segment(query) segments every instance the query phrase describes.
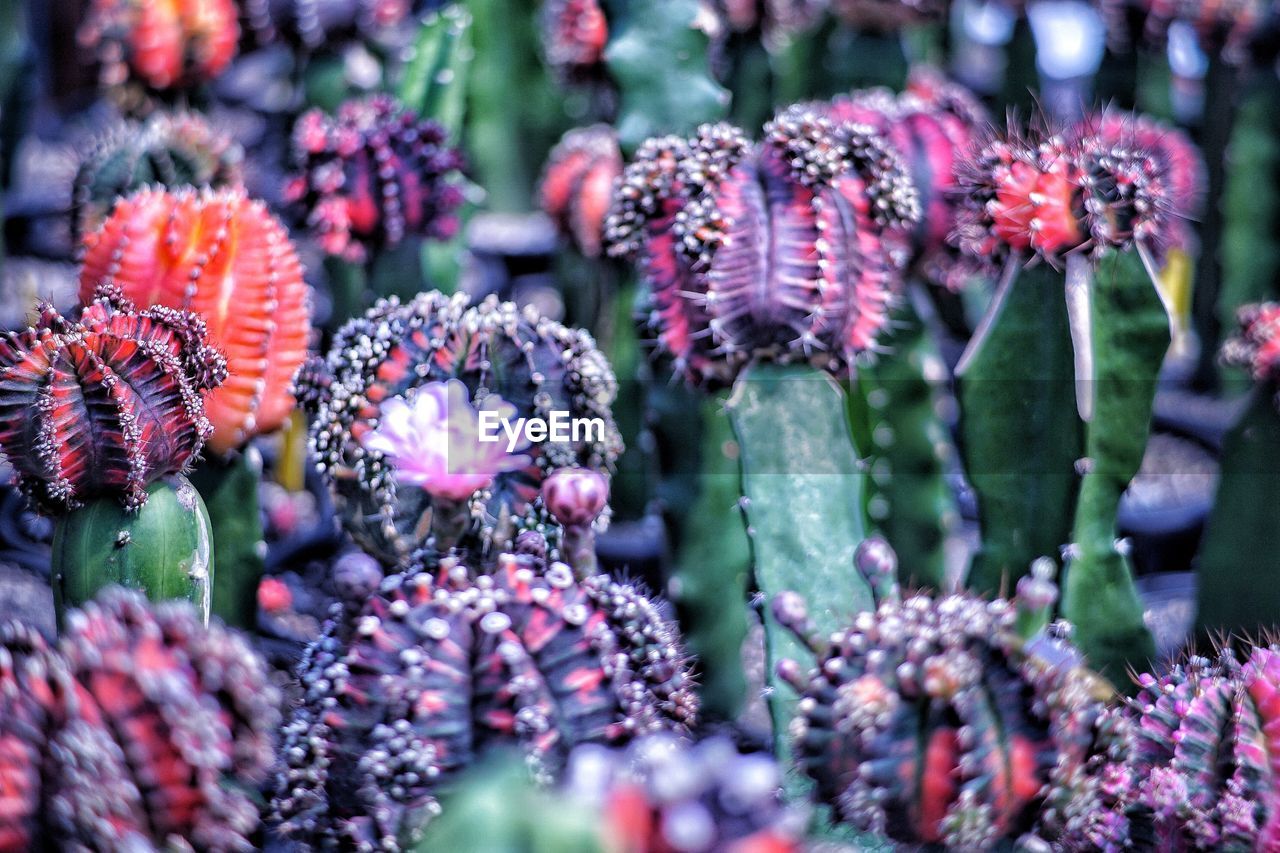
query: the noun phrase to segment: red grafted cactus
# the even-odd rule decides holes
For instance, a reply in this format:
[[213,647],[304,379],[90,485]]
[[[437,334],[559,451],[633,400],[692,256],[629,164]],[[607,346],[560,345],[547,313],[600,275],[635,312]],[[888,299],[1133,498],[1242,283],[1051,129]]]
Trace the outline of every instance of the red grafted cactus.
[[897,96],[885,90],[867,90],[831,100],[826,113],[836,123],[853,122],[872,126],[885,137],[906,163],[919,196],[923,215],[911,233],[912,266],[933,283],[958,291],[973,270],[947,242],[964,201],[957,189],[956,167],[967,152],[975,146],[981,129],[989,124],[986,111],[972,94],[929,68],[914,69],[905,91]]
[[[492,297],[473,307],[463,295],[448,297],[433,291],[404,304],[394,299],[383,301],[339,330],[325,360],[313,360],[298,382],[311,418],[310,441],[317,463],[331,484],[344,525],[364,547],[392,566],[423,546],[441,551],[491,542],[510,545],[522,520],[546,518],[536,503],[544,480],[558,469],[582,467],[603,473],[610,471],[623,445],[610,411],[617,390],[615,375],[589,335]],[[493,412],[515,430],[518,419],[550,419],[557,410],[594,427],[512,447],[503,427],[494,441],[480,441],[480,413]]]
[[238,11],[233,0],[94,0],[78,36],[82,45],[95,52],[102,65],[103,82],[108,85],[118,85],[133,79],[154,90],[164,90],[193,85],[213,79],[225,69],[235,55],[239,36]]
[[906,230],[919,219],[919,200],[902,160],[872,127],[854,123],[836,124],[816,110],[794,106],[766,126],[764,140],[754,145],[728,124],[704,125],[691,140],[672,137],[648,140],[624,172],[605,228],[611,254],[636,258],[648,285],[659,343],[676,358],[676,367],[695,383],[727,384],[751,358],[806,359],[831,371],[846,371],[858,354],[870,348],[885,319],[885,303],[897,278]]
[[547,63],[566,83],[592,83],[605,78],[604,51],[609,37],[607,20],[598,0],[545,0],[541,13],[542,41]]
[[1138,678],[1140,689],[1121,714],[1124,751],[1111,773],[1122,786],[1122,801],[1133,839],[1151,838],[1159,850],[1273,850],[1280,841],[1280,652],[1268,647],[1256,647],[1243,663],[1228,649],[1212,660],[1193,656],[1157,675],[1145,674]]
[[434,121],[420,119],[388,95],[377,95],[344,103],[332,117],[319,110],[308,111],[299,119],[293,134],[293,152],[298,174],[285,185],[284,198],[304,210],[307,226],[326,253],[352,261],[363,261],[384,248],[395,246],[412,234],[434,239],[449,239],[459,226],[455,211],[464,199],[460,183],[463,160],[459,150],[449,146],[444,129]]
[[858,615],[849,627],[828,637],[816,635],[796,594],[783,592],[773,602],[774,615],[816,653],[816,666],[805,675],[797,664],[783,660],[778,670],[801,694],[791,729],[798,766],[817,783],[816,797],[834,806],[841,820],[905,844],[935,844],[958,850],[986,850],[1004,841],[1037,839],[1045,849],[1090,850],[1096,838],[1109,836],[1111,820],[1097,776],[1095,743],[1104,706],[1092,693],[1093,680],[1085,674],[1080,657],[1061,639],[1043,634],[1028,642],[1017,635],[1018,607],[1005,600],[987,601],[959,594],[937,598],[921,593],[901,598],[888,573],[878,582],[878,609]]
[[618,744],[645,733],[683,730],[693,722],[696,706],[689,671],[674,628],[662,619],[654,605],[632,587],[600,575],[577,580],[569,567],[526,553],[499,555],[493,573],[478,575],[451,557],[431,564],[427,570],[388,578],[377,592],[367,586],[377,573],[341,579],[349,608],[308,651],[300,671],[306,699],[285,728],[284,761],[273,803],[285,833],[309,845],[397,850],[423,821],[439,811],[435,790],[491,747],[520,744],[538,776],[545,779],[560,769],[571,746],[584,742]]
[[591,127],[569,130],[552,151],[542,177],[539,192],[541,207],[552,219],[561,233],[571,238],[576,249],[588,258],[601,256],[605,217],[611,203],[615,183],[624,169],[622,155],[613,129],[606,125],[596,125]]
[[205,322],[195,314],[158,306],[138,311],[131,302],[109,287],[98,292],[76,321],[65,318],[50,306],[43,306],[36,327],[0,337],[0,448],[18,474],[20,486],[42,510],[61,515],[96,497],[117,497],[126,508],[135,509],[147,500],[146,486],[166,475],[186,471],[214,430],[206,414],[204,396],[227,376],[225,359],[207,343]]
[[227,357],[227,380],[206,400],[206,412],[214,428],[208,447],[221,454],[241,446],[254,436],[281,427],[295,405],[290,389],[293,378],[306,356],[310,333],[310,287],[303,281],[301,265],[286,231],[261,202],[248,199],[242,190],[145,190],[118,202],[110,218],[95,232],[87,236],[80,282],[82,300],[89,298],[102,283],[113,286],[140,305],[161,305],[203,316],[210,339]]
[[258,823],[257,807],[238,787],[262,782],[272,761],[271,737],[278,722],[279,693],[268,682],[264,663],[237,637],[217,627],[205,629],[190,607],[170,604],[152,608],[135,595],[114,589],[70,618],[58,647],[50,648],[31,630],[14,624],[0,630],[0,851],[34,850],[39,843],[70,850],[179,848],[218,851],[245,850]]

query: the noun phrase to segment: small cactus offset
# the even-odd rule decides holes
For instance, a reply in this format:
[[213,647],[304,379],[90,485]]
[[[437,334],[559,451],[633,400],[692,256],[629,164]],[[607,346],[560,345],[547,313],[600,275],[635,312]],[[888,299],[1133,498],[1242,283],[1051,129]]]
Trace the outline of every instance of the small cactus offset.
[[213,127],[198,114],[189,112],[156,112],[144,122],[126,122],[102,135],[81,160],[74,182],[72,223],[75,242],[98,228],[111,211],[116,199],[151,185],[175,190],[186,186],[219,188],[240,185],[242,178],[243,151],[235,141]]
[[6,853],[49,847],[67,850],[171,849],[229,851],[247,850],[259,821],[257,806],[240,788],[261,783],[274,759],[272,740],[279,721],[279,694],[267,679],[266,666],[240,638],[220,628],[205,628],[190,607],[173,603],[152,607],[135,594],[113,589],[68,618],[67,630],[57,646],[50,648],[33,630],[18,623],[0,627],[0,774],[0,849]]
[[574,129],[566,133],[550,154],[544,170],[539,192],[541,208],[552,218],[560,232],[570,238],[575,248],[586,257],[597,258],[603,253],[604,225],[611,201],[615,183],[623,169],[622,155],[614,131],[606,125],[595,125],[590,127]]
[[[607,474],[622,447],[610,410],[617,388],[612,371],[590,336],[493,298],[471,307],[466,297],[429,292],[404,305],[394,298],[381,302],[339,331],[327,358],[314,360],[300,379],[301,392],[311,415],[311,445],[319,466],[329,480],[346,528],[363,546],[392,566],[425,545],[442,552],[479,541],[511,545],[525,517],[531,517],[545,479],[557,469],[583,467]],[[496,413],[515,429],[519,418],[551,418],[552,411],[567,411],[572,419],[594,419],[598,428],[531,445],[522,434],[514,449],[505,433],[489,443],[480,440],[481,414]]]
[[293,134],[293,153],[298,174],[285,183],[284,199],[302,209],[308,228],[325,252],[351,262],[364,262],[413,235],[442,240],[452,237],[458,226],[456,211],[463,199],[461,183],[462,154],[448,144],[443,127],[428,119],[420,119],[388,95],[376,95],[344,103],[333,117],[315,109],[300,117]]
[[523,746],[537,777],[548,779],[561,768],[571,746],[582,742],[621,743],[648,732],[683,731],[693,723],[697,705],[689,670],[676,633],[652,603],[630,586],[599,575],[578,580],[566,564],[545,562],[546,541],[532,531],[523,537],[517,553],[500,554],[490,574],[479,574],[452,557],[433,562],[423,570],[381,580],[375,565],[351,566],[338,579],[347,608],[308,651],[300,671],[306,698],[285,730],[284,760],[273,803],[286,834],[318,847],[399,850],[438,809],[436,788],[487,750],[505,744]]
[[625,171],[605,228],[611,254],[636,259],[647,282],[659,344],[674,356],[677,370],[694,382],[713,387],[728,384],[752,358],[804,361],[834,372],[847,371],[857,355],[870,347],[884,323],[889,290],[898,272],[891,250],[920,216],[918,198],[904,163],[882,137],[866,125],[836,124],[814,109],[794,107],[776,116],[758,146],[729,124],[704,125],[691,140],[669,137],[646,141]]
[[798,766],[817,783],[816,797],[835,807],[838,818],[861,830],[880,833],[899,843],[938,845],[949,850],[984,850],[1017,839],[1068,850],[1088,849],[1110,831],[1102,787],[1094,773],[1096,736],[1105,705],[1093,695],[1096,680],[1087,675],[1078,654],[1053,632],[1025,641],[1016,633],[1021,610],[1044,610],[1042,591],[1029,589],[1031,602],[987,601],[962,593],[939,598],[923,593],[901,595],[892,572],[892,561],[864,559],[859,564],[883,570],[880,577],[868,577],[877,593],[877,609],[857,615],[845,630],[820,635],[809,622],[803,601],[793,593],[781,593],[771,602],[775,618],[794,632],[816,654],[816,667],[806,674],[796,662],[783,661],[779,671],[802,695],[791,728]]
[[1138,679],[1139,691],[1118,714],[1120,740],[1115,761],[1107,771],[1117,790],[1127,836],[1142,849],[1175,850],[1273,850],[1280,842],[1280,783],[1276,769],[1280,751],[1275,732],[1280,715],[1280,652],[1273,647],[1254,647],[1243,662],[1230,650],[1221,650],[1214,659],[1191,656],[1156,675],[1143,673]]
[[225,70],[236,53],[239,36],[238,13],[234,0],[92,0],[86,19],[78,34],[80,44],[94,53],[102,66],[101,77],[103,85],[111,88],[135,81],[150,90],[161,91],[193,86],[213,79]]

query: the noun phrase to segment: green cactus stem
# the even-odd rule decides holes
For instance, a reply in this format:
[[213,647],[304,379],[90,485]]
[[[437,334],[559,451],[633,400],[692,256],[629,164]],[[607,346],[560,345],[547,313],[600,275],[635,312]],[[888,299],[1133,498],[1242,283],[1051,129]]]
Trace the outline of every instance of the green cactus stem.
[[252,445],[227,458],[207,457],[190,474],[191,481],[199,492],[207,509],[217,561],[213,575],[212,612],[230,626],[251,630],[256,626],[257,588],[264,570],[265,547],[259,496],[259,488],[262,475],[262,458]]
[[422,118],[430,118],[445,128],[450,139],[459,140],[465,115],[468,74],[474,54],[471,35],[472,17],[464,6],[452,4],[428,16],[422,24],[397,88],[398,100]]
[[[761,363],[748,367],[738,379],[726,409],[740,448],[743,502],[754,561],[756,585],[768,600],[783,590],[796,591],[814,603],[810,615],[818,632],[832,632],[852,616],[873,606],[872,590],[866,579],[854,569],[854,554],[866,534],[861,510],[864,472],[852,445],[841,389],[824,373],[808,366]],[[797,640],[765,613],[766,643],[771,693],[770,709],[780,754],[785,754],[787,727],[793,715],[797,694],[774,674],[777,662],[804,653]]]
[[1037,557],[1057,557],[1062,544],[1068,540],[1077,484],[1074,466],[1083,448],[1083,429],[1076,415],[1073,382],[1073,355],[1062,291],[1062,275],[1045,264],[1021,271],[1010,289],[1002,311],[957,374],[961,410],[960,449],[968,477],[977,497],[982,544],[970,568],[966,586],[984,594],[1011,590]]
[[1272,382],[1259,385],[1240,420],[1224,439],[1220,483],[1199,559],[1197,630],[1202,635],[1233,633],[1255,636],[1274,626],[1280,602],[1280,528],[1276,523],[1275,509],[1280,503],[1280,476],[1276,470],[1280,454],[1280,416],[1276,409],[1276,390]]
[[888,353],[859,370],[857,389],[865,399],[870,428],[866,450],[870,454],[871,492],[868,504],[870,519],[899,554],[901,568],[911,573],[900,580],[911,586],[929,586],[937,590],[947,589],[947,546],[959,521],[959,512],[945,475],[955,453],[942,413],[947,371],[919,313],[910,300],[903,300],[891,314],[888,329],[878,341]]
[[606,66],[620,93],[616,126],[623,152],[631,152],[646,138],[672,133],[687,134],[699,124],[726,117],[730,94],[711,77],[708,56],[710,38],[699,22],[705,13],[697,0],[606,0],[604,6],[609,22],[610,36],[605,55]]
[[206,624],[210,614],[214,546],[209,516],[201,496],[185,477],[174,475],[152,482],[147,488],[147,501],[136,511],[127,510],[113,495],[95,499],[55,520],[51,572],[56,614],[60,630],[67,612],[91,601],[102,588],[113,585],[139,590],[153,601],[176,599],[190,601]]
[[1102,258],[1094,275],[1092,316],[1095,376],[1094,413],[1087,429],[1086,449],[1063,590],[1062,615],[1077,627],[1076,640],[1093,667],[1117,682],[1122,681],[1126,666],[1144,667],[1154,655],[1154,640],[1145,625],[1129,559],[1117,546],[1116,517],[1121,496],[1140,467],[1148,439],[1153,401],[1161,363],[1170,341],[1167,315],[1137,252],[1111,252]]
[[700,464],[700,491],[688,516],[677,558],[672,594],[685,629],[685,641],[698,662],[703,712],[710,718],[735,720],[746,696],[747,684],[742,662],[742,647],[749,627],[744,606],[726,606],[726,602],[745,601],[751,582],[751,551],[737,510],[740,494],[739,447],[727,418],[723,414],[725,397],[718,395],[702,403],[703,429]]

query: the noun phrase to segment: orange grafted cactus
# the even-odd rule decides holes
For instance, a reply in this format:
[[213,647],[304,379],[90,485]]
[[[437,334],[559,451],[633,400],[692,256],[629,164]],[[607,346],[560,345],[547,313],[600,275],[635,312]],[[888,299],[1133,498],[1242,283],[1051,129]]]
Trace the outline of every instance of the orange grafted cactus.
[[178,88],[213,79],[225,69],[236,54],[239,35],[237,8],[233,0],[93,0],[87,17],[79,32],[80,43],[97,54],[103,66],[102,78],[105,85],[118,85],[134,79],[155,90]]
[[87,236],[80,284],[82,300],[91,296],[103,282],[111,284],[139,305],[160,305],[196,312],[204,316],[210,340],[227,356],[228,378],[206,401],[206,413],[215,428],[207,446],[221,454],[240,446],[255,435],[280,428],[296,404],[291,391],[293,376],[306,358],[310,331],[310,287],[303,281],[302,268],[286,230],[260,202],[248,199],[241,189],[228,190],[144,190],[120,201],[99,230]]

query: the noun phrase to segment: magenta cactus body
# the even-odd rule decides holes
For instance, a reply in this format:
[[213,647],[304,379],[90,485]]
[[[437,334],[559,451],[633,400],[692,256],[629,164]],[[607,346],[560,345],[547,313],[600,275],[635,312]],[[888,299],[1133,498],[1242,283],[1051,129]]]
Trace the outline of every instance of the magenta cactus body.
[[783,112],[765,128],[765,139],[755,146],[729,124],[704,125],[691,140],[670,137],[646,141],[624,173],[605,230],[611,254],[636,258],[648,285],[659,343],[675,357],[677,369],[693,382],[713,386],[728,383],[751,358],[804,359],[836,372],[847,370],[858,354],[872,347],[885,318],[885,304],[896,281],[900,260],[892,251],[919,216],[918,199],[902,161],[880,135],[867,125],[837,125],[814,110],[798,107]]
[[72,322],[46,304],[35,327],[0,338],[0,448],[18,473],[20,486],[42,509],[55,514],[66,513],[93,498],[116,495],[125,506],[133,509],[145,503],[147,485],[168,474],[185,471],[195,459],[214,429],[205,415],[203,394],[219,385],[226,376],[226,360],[206,342],[205,322],[195,314],[156,306],[140,311],[109,286]]
[[463,200],[460,171],[464,162],[458,150],[449,146],[443,128],[431,120],[421,120],[388,95],[377,95],[344,103],[333,117],[315,109],[304,114],[296,124],[293,140],[294,156],[300,173],[285,185],[285,200],[304,209],[307,225],[326,253],[361,262],[383,248],[394,246],[412,234],[434,239],[449,239],[457,230],[456,210]]
[[475,576],[470,568],[450,558],[433,563],[428,570],[389,578],[379,591],[363,588],[368,572],[344,581],[348,610],[309,651],[300,671],[307,698],[285,730],[284,766],[273,805],[287,834],[312,845],[394,850],[439,808],[434,795],[439,785],[493,746],[520,744],[543,779],[561,766],[570,747],[581,742],[616,744],[652,731],[682,731],[693,722],[697,703],[675,630],[637,590],[601,575],[577,581],[569,567],[526,553],[500,555],[492,574]]

